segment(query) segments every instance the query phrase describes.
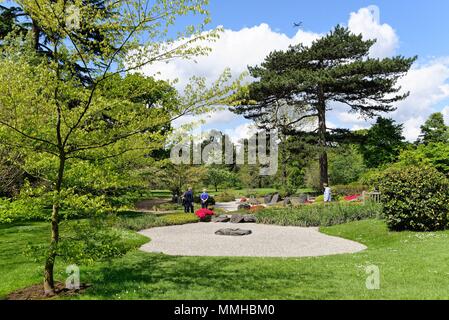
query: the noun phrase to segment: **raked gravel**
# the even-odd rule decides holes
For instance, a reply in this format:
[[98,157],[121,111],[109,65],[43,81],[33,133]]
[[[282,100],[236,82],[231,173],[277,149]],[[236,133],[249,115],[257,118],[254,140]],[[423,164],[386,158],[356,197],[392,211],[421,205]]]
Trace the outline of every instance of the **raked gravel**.
[[[150,238],[150,242],[140,247],[143,251],[170,255],[185,256],[228,256],[251,257],[300,257],[319,256],[358,252],[363,250],[367,247],[356,242],[320,233],[317,228],[308,228],[289,226],[282,226],[247,223],[234,224],[230,223],[211,223],[199,223],[162,227],[158,227],[140,231],[139,233]],[[244,236],[226,236],[216,235],[215,231],[222,228],[236,228],[252,230],[252,234]]]

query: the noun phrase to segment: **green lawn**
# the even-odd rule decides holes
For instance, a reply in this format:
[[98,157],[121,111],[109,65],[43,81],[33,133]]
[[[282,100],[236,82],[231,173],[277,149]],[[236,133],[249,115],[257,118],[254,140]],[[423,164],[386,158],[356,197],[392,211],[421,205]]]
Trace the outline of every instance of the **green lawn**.
[[[121,258],[81,268],[81,281],[94,285],[84,295],[74,298],[91,299],[360,299],[412,299],[449,298],[449,231],[429,233],[388,233],[384,222],[377,220],[365,220],[321,229],[325,233],[358,241],[368,246],[367,250],[360,253],[311,258],[257,258],[177,257],[145,253],[133,250]],[[0,228],[0,298],[12,290],[36,283],[41,282],[41,267],[20,254],[28,241],[43,242],[49,234],[49,228],[43,222]],[[365,267],[372,264],[377,265],[381,273],[381,290],[367,290],[365,286]],[[64,280],[63,266],[59,265],[56,278]],[[141,236],[141,243],[148,241]]]

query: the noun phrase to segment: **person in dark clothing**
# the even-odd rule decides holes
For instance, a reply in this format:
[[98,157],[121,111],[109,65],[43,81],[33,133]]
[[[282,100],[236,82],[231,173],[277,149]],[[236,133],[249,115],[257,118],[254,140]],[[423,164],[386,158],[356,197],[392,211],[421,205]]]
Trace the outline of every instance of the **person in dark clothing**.
[[189,187],[188,191],[185,192],[183,196],[184,212],[186,213],[190,212],[193,213],[194,211],[194,195],[191,187]]

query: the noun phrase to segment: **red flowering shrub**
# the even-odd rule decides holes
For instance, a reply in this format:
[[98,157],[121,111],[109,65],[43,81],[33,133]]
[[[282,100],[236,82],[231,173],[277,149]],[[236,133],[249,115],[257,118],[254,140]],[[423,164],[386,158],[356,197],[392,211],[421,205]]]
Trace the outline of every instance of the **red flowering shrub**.
[[361,196],[361,194],[357,194],[355,195],[345,196],[343,199],[346,201],[354,201],[358,200]]
[[196,212],[195,210],[195,215],[199,217],[200,219],[204,219],[208,216],[210,216],[214,215],[214,212],[208,209],[204,208],[200,209],[199,208]]

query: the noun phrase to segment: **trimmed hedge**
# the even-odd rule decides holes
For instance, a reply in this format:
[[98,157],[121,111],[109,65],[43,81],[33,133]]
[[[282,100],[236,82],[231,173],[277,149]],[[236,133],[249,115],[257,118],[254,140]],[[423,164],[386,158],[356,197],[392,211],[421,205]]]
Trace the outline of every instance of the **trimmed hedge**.
[[351,184],[349,185],[337,185],[331,186],[332,194],[335,195],[342,196],[346,196],[358,194],[360,194],[364,191],[369,189],[366,185],[355,184]]
[[365,205],[354,203],[330,203],[326,204],[302,205],[297,207],[277,208],[269,208],[256,213],[258,223],[288,226],[314,227],[319,226],[329,226],[348,222],[381,217],[382,213],[382,208],[381,204],[371,203]]
[[234,193],[226,191],[222,192],[215,196],[215,200],[218,202],[228,202],[235,201],[236,197]]
[[386,171],[383,175],[380,181],[380,190],[382,193],[382,200],[384,204],[384,213],[389,229],[397,231],[409,230],[416,231],[430,231],[441,230],[447,228],[449,224],[449,180],[441,173],[434,168],[429,166],[420,167],[414,166],[400,168],[393,168]]

